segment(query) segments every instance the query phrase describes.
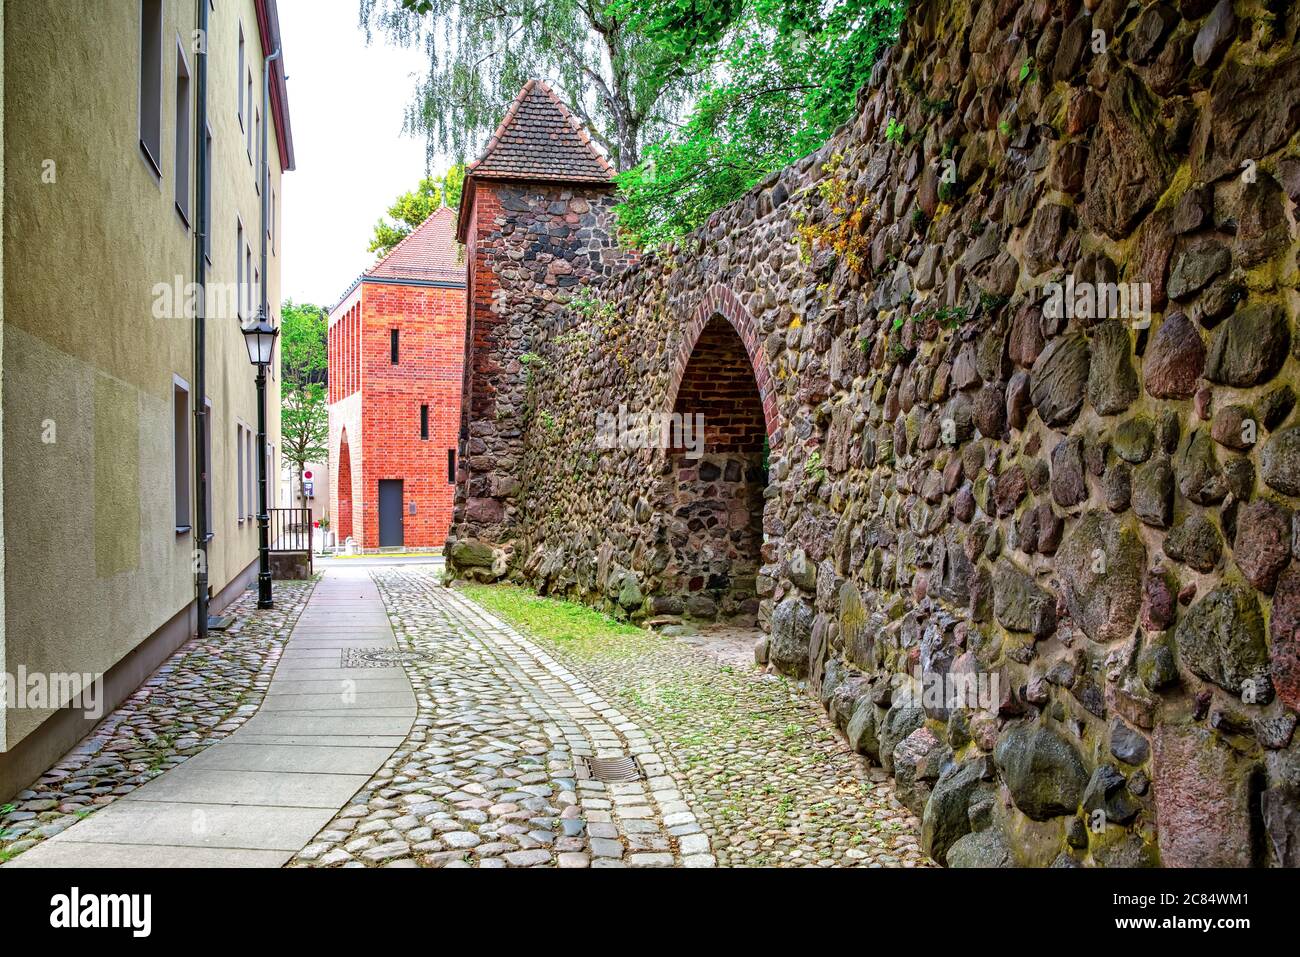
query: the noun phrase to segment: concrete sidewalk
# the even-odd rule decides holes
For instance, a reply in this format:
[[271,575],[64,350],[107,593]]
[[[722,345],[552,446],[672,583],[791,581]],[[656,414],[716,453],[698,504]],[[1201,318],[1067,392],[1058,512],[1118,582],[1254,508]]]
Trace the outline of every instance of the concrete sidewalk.
[[415,696],[403,666],[377,667],[349,658],[348,649],[398,648],[385,608],[366,568],[329,566],[313,592],[289,640],[260,710],[231,736],[13,860],[6,867],[92,867],[281,866],[313,838],[366,783],[408,735],[417,713]]

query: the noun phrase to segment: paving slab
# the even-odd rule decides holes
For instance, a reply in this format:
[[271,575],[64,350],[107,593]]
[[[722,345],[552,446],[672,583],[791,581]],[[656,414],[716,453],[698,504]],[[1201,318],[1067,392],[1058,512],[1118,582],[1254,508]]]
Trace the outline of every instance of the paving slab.
[[374,768],[388,758],[392,748],[388,746],[344,746],[243,743],[242,739],[215,745],[187,761],[183,767],[193,769],[277,772],[306,772],[326,774],[371,774]]
[[41,863],[48,850],[64,843],[104,843],[155,846],[162,845],[295,851],[305,845],[334,814],[333,810],[316,807],[263,807],[191,802],[162,802],[121,800],[89,816],[74,826],[23,854],[19,859],[30,858],[29,863]]
[[262,714],[288,711],[345,710],[360,712],[371,708],[384,710],[414,707],[415,703],[414,695],[409,686],[403,691],[370,691],[362,689],[342,689],[327,693],[268,693],[260,709]]
[[382,734],[404,736],[409,732],[414,717],[391,716],[369,717],[361,715],[349,716],[282,715],[260,712],[248,721],[241,730],[262,734],[288,734],[329,736],[363,734]]
[[122,798],[121,802],[162,802],[213,803],[225,805],[257,805],[273,807],[321,807],[337,810],[367,783],[368,775],[274,771],[251,771],[194,767],[187,762],[163,775],[148,785]]
[[6,866],[13,868],[148,868],[153,869],[196,868],[279,868],[293,856],[290,850],[191,847],[174,845],[155,845],[72,842],[52,842],[41,856],[23,854]]

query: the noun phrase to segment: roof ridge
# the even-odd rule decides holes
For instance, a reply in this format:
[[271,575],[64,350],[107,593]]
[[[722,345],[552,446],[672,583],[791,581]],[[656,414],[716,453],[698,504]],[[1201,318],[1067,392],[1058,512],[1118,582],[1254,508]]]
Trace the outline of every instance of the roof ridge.
[[[607,181],[613,178],[615,171],[612,165],[597,147],[585,125],[577,118],[546,81],[532,77],[524,85],[511,102],[496,129],[486,144],[480,157],[466,168],[466,177],[476,174],[502,145],[502,139],[513,124],[521,107],[535,90],[545,95],[550,104],[556,108],[562,121],[573,133],[583,148],[586,158],[594,162],[602,175],[598,177],[587,174],[555,174],[558,180],[580,179],[590,181]],[[535,173],[530,178],[542,178],[541,174]],[[506,173],[496,173],[504,177]],[[493,175],[492,171],[488,171],[489,176]]]
[[362,273],[363,276],[370,275],[376,270],[383,265],[408,243],[415,235],[423,230],[438,214],[442,210],[450,207],[442,206],[432,212],[418,225],[413,228],[380,259],[374,263]]

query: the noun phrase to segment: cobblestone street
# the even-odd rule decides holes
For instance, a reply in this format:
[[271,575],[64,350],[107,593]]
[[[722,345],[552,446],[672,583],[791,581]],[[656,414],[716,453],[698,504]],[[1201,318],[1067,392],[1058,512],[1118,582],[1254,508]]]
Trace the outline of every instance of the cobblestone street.
[[[868,774],[806,692],[753,666],[733,641],[667,638],[505,586],[460,590],[443,587],[434,564],[376,565],[328,571],[323,585],[279,583],[276,609],[256,612],[250,592],[235,604],[236,627],[184,648],[91,735],[5,810],[0,852],[27,867],[96,862],[111,852],[113,863],[160,862],[173,842],[194,848],[189,860],[265,866],[277,860],[268,849],[282,846],[289,866],[401,867],[922,866],[915,819],[893,797],[887,783]],[[226,821],[221,838],[122,821],[83,824],[98,809],[129,795],[127,805],[156,815],[202,808]],[[272,838],[266,851],[239,851],[269,813],[304,822],[327,808],[294,845]],[[574,634],[534,633],[508,623],[520,609],[584,617]],[[373,655],[382,631],[347,595],[378,586],[375,614],[391,623],[388,651]],[[355,793],[337,771],[379,748],[373,776]],[[639,766],[628,780],[608,780],[600,761],[632,756]],[[399,716],[407,678],[415,692],[415,720]],[[410,732],[364,731],[374,722],[410,726]],[[241,727],[239,736],[181,770],[190,761]],[[24,859],[23,852],[56,835],[54,844]],[[306,744],[311,753],[293,756],[287,746]],[[310,780],[339,794],[335,805]]]
[[[295,860],[295,865],[512,866],[913,865],[922,864],[915,818],[893,799],[887,783],[868,778],[811,698],[782,679],[714,657],[681,642],[642,631],[574,645],[525,636],[452,589],[442,588],[428,567],[373,568],[401,646],[429,656],[409,666],[421,710],[411,735],[370,784]],[[581,758],[634,754],[645,771],[645,782],[603,783],[577,776]]]

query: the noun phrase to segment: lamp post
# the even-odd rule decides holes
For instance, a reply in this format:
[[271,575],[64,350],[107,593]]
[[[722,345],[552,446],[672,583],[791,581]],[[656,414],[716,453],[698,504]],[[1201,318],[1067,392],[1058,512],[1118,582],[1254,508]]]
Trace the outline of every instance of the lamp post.
[[270,323],[264,309],[259,312],[256,322],[242,328],[250,360],[257,368],[256,384],[257,388],[258,420],[257,443],[259,506],[259,547],[258,608],[269,608],[273,606],[272,585],[269,556],[269,526],[266,433],[267,410],[266,403],[266,390],[267,370],[273,358],[275,343],[279,330]]

